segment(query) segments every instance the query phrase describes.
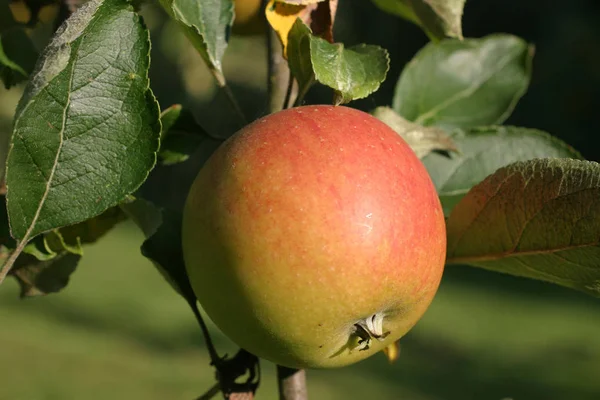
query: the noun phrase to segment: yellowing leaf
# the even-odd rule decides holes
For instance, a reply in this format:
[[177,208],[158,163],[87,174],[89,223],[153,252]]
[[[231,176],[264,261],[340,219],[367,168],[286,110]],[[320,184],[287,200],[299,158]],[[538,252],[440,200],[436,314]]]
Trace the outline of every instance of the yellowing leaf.
[[288,34],[295,22],[297,18],[304,19],[308,7],[305,5],[294,5],[272,0],[270,0],[267,5],[265,12],[267,20],[278,36],[283,46],[283,51],[284,57],[287,57],[287,52]]
[[311,30],[314,35],[321,37],[331,43],[333,42],[333,24],[337,8],[338,0],[270,0],[266,7],[265,12],[267,20],[278,36],[283,46],[283,55],[287,59],[288,35],[297,18],[300,18]]

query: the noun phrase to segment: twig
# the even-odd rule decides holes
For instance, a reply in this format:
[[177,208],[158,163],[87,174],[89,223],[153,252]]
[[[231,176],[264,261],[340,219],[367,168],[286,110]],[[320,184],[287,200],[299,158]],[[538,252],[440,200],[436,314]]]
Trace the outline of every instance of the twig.
[[17,259],[24,249],[27,243],[30,233],[28,232],[23,240],[19,241],[16,248],[10,255],[2,267],[0,271],[0,285],[1,285],[9,273]]
[[197,398],[196,400],[209,400],[211,399],[220,392],[220,386],[219,382],[217,382],[205,393]]
[[283,49],[275,31],[268,26],[267,34],[268,68],[268,82],[269,104],[269,111],[272,113],[282,110],[285,106],[284,99],[285,101],[290,72],[286,61],[283,57]]
[[277,365],[277,375],[280,398],[280,400],[307,400],[308,398],[306,382],[306,375],[305,370],[293,369]]
[[187,301],[193,312],[196,319],[199,324],[202,331],[209,354],[211,360],[211,364],[215,365],[222,360],[221,359],[218,354],[214,345],[207,326],[204,321],[199,311],[195,297],[194,299],[186,298]]
[[[260,367],[258,358],[252,354],[242,349],[232,358],[222,357],[219,356],[214,345],[208,329],[201,315],[195,298],[186,298],[198,322],[203,333],[211,361],[211,365],[215,366],[216,372],[217,384],[198,399],[207,400],[213,397],[220,391],[225,399],[233,400],[238,399],[252,399],[260,383]],[[247,381],[240,383],[236,382],[240,377],[248,375]]]
[[283,108],[287,109],[291,107],[293,102],[293,98],[298,95],[298,86],[290,70],[285,98],[283,104]]

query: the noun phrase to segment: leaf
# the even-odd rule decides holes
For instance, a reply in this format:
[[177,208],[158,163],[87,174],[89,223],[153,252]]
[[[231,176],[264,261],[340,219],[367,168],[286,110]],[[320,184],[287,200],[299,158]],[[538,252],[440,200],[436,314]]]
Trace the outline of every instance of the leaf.
[[289,32],[288,45],[288,64],[291,72],[298,83],[298,98],[302,99],[308,91],[315,81],[315,77],[312,65],[310,49],[311,41],[311,31],[298,17],[293,26]]
[[500,124],[509,117],[521,96],[526,92],[530,80],[533,48],[520,38],[503,34],[488,36],[482,39],[469,39],[462,41],[448,39],[437,43],[431,43],[424,47],[404,69],[396,86],[393,104],[394,110],[406,119],[425,126],[434,125],[448,129]]
[[[99,216],[78,224],[51,231],[36,237],[26,245],[23,251],[18,257],[10,274],[14,276],[21,285],[21,297],[39,296],[60,291],[68,284],[70,275],[74,272],[78,263],[83,255],[82,245],[96,242],[118,223],[125,219],[125,214],[117,207],[113,207]],[[15,249],[16,244],[9,234],[5,203],[2,195],[0,211],[0,267],[4,264],[9,255]]]
[[552,159],[541,159],[515,163],[501,169],[473,188],[455,208],[447,221],[448,248],[447,263],[466,264],[494,271],[551,282],[596,296],[600,296],[600,164],[578,160]]
[[317,81],[334,89],[336,95],[334,103],[338,105],[347,103],[353,100],[364,98],[376,91],[384,80],[389,68],[389,57],[387,51],[377,46],[361,44],[345,50],[342,44],[329,45],[324,42],[311,42],[311,58]]
[[161,115],[161,121],[163,128],[161,146],[159,153],[160,164],[165,165],[172,165],[186,161],[199,147],[205,140],[220,140],[210,136],[196,121],[193,115],[188,109],[184,109],[179,105],[174,105],[165,110]]
[[12,235],[21,241],[52,229],[81,222],[100,214],[120,202],[141,185],[154,165],[159,142],[160,126],[158,105],[150,89],[147,75],[149,64],[149,35],[140,18],[125,0],[91,0],[69,18],[56,35],[45,51],[17,109],[6,174],[8,211]]
[[[292,49],[289,62],[290,68],[293,74],[299,81],[299,87],[304,90],[313,82],[308,78],[309,74],[307,55],[310,54],[310,64],[315,80],[333,89],[335,93],[335,105],[347,103],[353,100],[363,98],[376,91],[384,80],[389,69],[389,56],[386,50],[378,46],[361,44],[345,50],[343,43],[332,44],[311,34],[302,21],[297,20],[291,33]],[[311,53],[306,53],[308,48]]]
[[430,38],[437,39],[442,39],[446,37],[462,39],[462,16],[465,3],[465,0],[409,0],[412,6],[413,11],[417,16],[424,30]]
[[57,292],[64,288],[68,283],[70,276],[75,270],[81,258],[83,253],[80,246],[71,246],[66,243],[59,231],[53,231],[44,235],[43,240],[45,257],[40,261],[34,254],[22,253],[19,257],[14,267],[10,272],[17,280],[21,288],[21,297],[26,297],[39,296]]
[[95,217],[74,225],[64,227],[59,230],[65,242],[73,247],[76,243],[85,244],[90,244],[94,243],[105,235],[116,225],[126,219],[125,213],[117,206],[108,209],[98,216]]
[[434,127],[424,127],[406,120],[397,114],[396,114],[390,107],[377,107],[372,113],[372,115],[384,122],[400,135],[409,145],[419,158],[422,158],[434,150],[458,152],[454,143],[450,137],[444,130]]
[[265,12],[266,17],[269,24],[277,34],[282,44],[284,57],[287,58],[290,32],[298,18],[307,25],[315,36],[321,37],[333,44],[333,26],[337,9],[338,0],[313,0],[309,1],[277,0],[270,0],[267,4]]
[[423,161],[437,189],[445,214],[449,215],[451,211],[470,189],[498,169],[514,162],[530,160],[536,158],[571,158],[578,159],[582,158],[578,152],[563,142],[542,131],[524,128],[505,126],[492,126],[464,130],[456,130],[451,133],[451,137],[460,152],[448,156],[432,153],[425,157]]
[[175,291],[189,301],[195,302],[196,298],[189,282],[183,259],[181,244],[181,231],[182,217],[180,213],[160,208],[143,199],[137,199],[122,205],[123,209],[144,233],[146,239],[141,247],[142,254],[153,262],[153,264]]
[[153,235],[161,224],[162,222],[162,211],[152,203],[142,198],[134,198],[132,197],[127,201],[121,204],[120,207],[123,211],[142,231],[145,237],[147,238]]
[[182,218],[181,214],[167,210],[162,210],[162,222],[154,234],[149,237],[143,244],[141,248],[142,254],[146,257],[150,259],[161,274],[180,295],[190,302],[196,302],[196,297],[190,283],[185,267],[181,244],[182,240],[181,234]]
[[462,18],[465,0],[373,0],[378,7],[387,12],[404,18],[421,26],[428,36],[436,41],[445,37],[462,39]]
[[161,5],[174,20],[178,22],[183,31],[207,64],[220,86],[225,86],[225,78],[223,74],[222,61],[228,42],[230,30],[234,20],[234,5],[232,0],[160,0]]
[[372,0],[375,5],[382,10],[390,14],[398,16],[403,18],[420,26],[420,22],[413,9],[410,4],[410,0]]
[[322,39],[312,37],[311,42],[311,60],[316,81],[335,89],[335,105],[347,103],[353,100],[364,98],[377,90],[386,77],[389,67],[389,56],[386,50],[378,46],[362,44],[345,49],[343,44],[331,44]]

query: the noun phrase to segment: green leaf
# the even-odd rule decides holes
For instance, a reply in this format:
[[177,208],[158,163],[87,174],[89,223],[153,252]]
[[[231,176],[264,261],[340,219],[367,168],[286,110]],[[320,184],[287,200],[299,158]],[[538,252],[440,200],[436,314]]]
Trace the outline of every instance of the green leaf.
[[391,14],[399,16],[417,24],[424,30],[429,37],[435,40],[442,39],[446,37],[462,39],[462,18],[465,0],[373,0],[376,5],[383,10]]
[[501,169],[472,189],[456,207],[447,221],[448,246],[447,261],[453,264],[466,264],[494,271],[551,282],[596,296],[600,296],[600,164],[578,160],[552,159],[541,159],[515,163]]
[[425,126],[434,125],[448,129],[455,128],[469,128],[478,126],[500,124],[509,117],[521,96],[526,92],[530,80],[533,48],[520,38],[510,35],[498,34],[479,39],[469,39],[462,41],[448,39],[437,43],[431,43],[424,47],[404,69],[396,86],[393,104],[394,110],[406,119]]
[[147,75],[149,64],[149,34],[139,17],[126,0],[91,0],[68,19],[47,47],[17,108],[6,174],[8,211],[12,236],[23,241],[40,233],[89,219],[117,204],[142,184],[155,164],[160,132],[159,110],[158,105],[150,89]]
[[141,230],[146,238],[151,237],[162,223],[162,213],[160,209],[152,203],[142,198],[136,198],[130,197],[127,201],[122,203],[120,207],[123,211]]
[[542,131],[517,127],[501,126],[492,126],[464,130],[455,130],[450,134],[459,151],[458,153],[448,156],[432,153],[425,157],[423,161],[436,187],[446,216],[472,187],[500,168],[514,162],[530,160],[536,158],[582,158],[578,152],[558,139]]
[[195,302],[196,298],[188,278],[184,262],[181,244],[182,239],[181,235],[182,215],[168,210],[162,210],[162,222],[154,234],[147,239],[142,245],[141,250],[143,255],[153,261],[154,265],[161,274],[180,295],[190,302]]
[[298,98],[302,99],[308,91],[315,81],[315,77],[311,60],[311,54],[310,50],[311,42],[311,32],[307,25],[304,24],[300,18],[297,18],[288,35],[287,55],[289,68],[292,74],[298,82]]
[[[21,285],[21,297],[38,296],[60,291],[67,285],[70,276],[74,271],[83,254],[82,245],[94,243],[103,236],[118,223],[125,220],[125,214],[117,207],[113,207],[96,217],[78,224],[51,231],[38,236],[29,242],[18,257],[10,274],[14,276]],[[9,255],[15,248],[16,244],[9,235],[8,226],[8,221],[4,204],[4,198],[2,195],[2,207],[0,207],[0,267],[4,264]]]
[[210,136],[197,122],[193,115],[188,109],[184,109],[179,105],[175,105],[165,109],[161,115],[161,120],[163,128],[161,146],[159,153],[159,160],[161,165],[172,165],[186,161],[200,146],[204,141],[211,140],[219,140]]
[[291,47],[288,51],[289,66],[293,74],[299,83],[299,99],[306,92],[314,80],[333,89],[335,93],[335,105],[341,104],[365,97],[376,91],[384,80],[389,69],[389,56],[386,50],[378,46],[361,44],[347,49],[340,43],[331,44],[327,40],[314,36],[309,29],[300,19],[296,19],[288,37]]
[[420,26],[420,22],[411,5],[410,4],[410,0],[373,0],[373,2],[377,7],[386,12],[390,14],[398,16],[416,24]]
[[[70,276],[75,270],[83,254],[80,246],[71,246],[65,242],[59,231],[54,231],[44,234],[42,242],[45,248],[39,253],[22,253],[17,260],[10,274],[16,278],[21,288],[21,297],[26,297],[39,296],[57,292],[64,288],[68,283]],[[37,256],[44,254],[41,260]]]
[[59,230],[65,242],[74,247],[77,243],[84,244],[92,244],[104,236],[116,225],[126,219],[126,214],[117,206],[115,206],[106,210],[100,215],[77,224],[64,227]]
[[221,87],[225,85],[225,78],[223,74],[222,61],[227,45],[230,31],[234,18],[234,6],[232,0],[160,0],[161,5],[174,20],[178,22],[185,34],[205,61]]
[[316,81],[334,89],[336,95],[335,100],[336,105],[347,103],[353,100],[364,98],[377,90],[386,77],[389,67],[389,56],[386,50],[378,46],[362,44],[345,49],[343,44],[339,43],[332,44],[325,40],[311,35],[310,55]]
[[133,201],[122,204],[122,208],[143,232],[146,238],[141,247],[142,254],[150,260],[159,272],[172,287],[178,293],[190,302],[195,302],[196,298],[188,279],[183,258],[181,243],[181,232],[182,218],[181,214],[173,211],[158,208],[150,202],[143,199],[137,199]]
[[422,158],[434,150],[443,151],[451,151],[456,152],[457,148],[448,134],[442,129],[435,127],[426,127],[407,121],[396,113],[389,107],[377,107],[372,113],[372,115],[384,122],[400,135],[404,139],[419,158]]

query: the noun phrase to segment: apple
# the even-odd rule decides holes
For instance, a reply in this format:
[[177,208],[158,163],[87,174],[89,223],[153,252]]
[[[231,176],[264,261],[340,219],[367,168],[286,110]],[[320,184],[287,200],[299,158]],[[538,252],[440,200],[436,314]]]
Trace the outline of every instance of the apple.
[[260,357],[290,368],[320,368],[344,366],[369,357],[405,335],[422,316],[436,293],[444,267],[446,247],[445,223],[440,202],[426,169],[403,139],[389,127],[367,113],[346,107],[318,105],[293,108],[272,114],[247,125],[219,147],[200,171],[192,186],[185,205],[182,238],[185,264],[193,289],[206,313],[225,334],[241,347]]
[[261,0],[234,0],[234,7],[235,17],[232,29],[232,33],[239,35],[251,35],[265,32],[266,22],[261,9]]

